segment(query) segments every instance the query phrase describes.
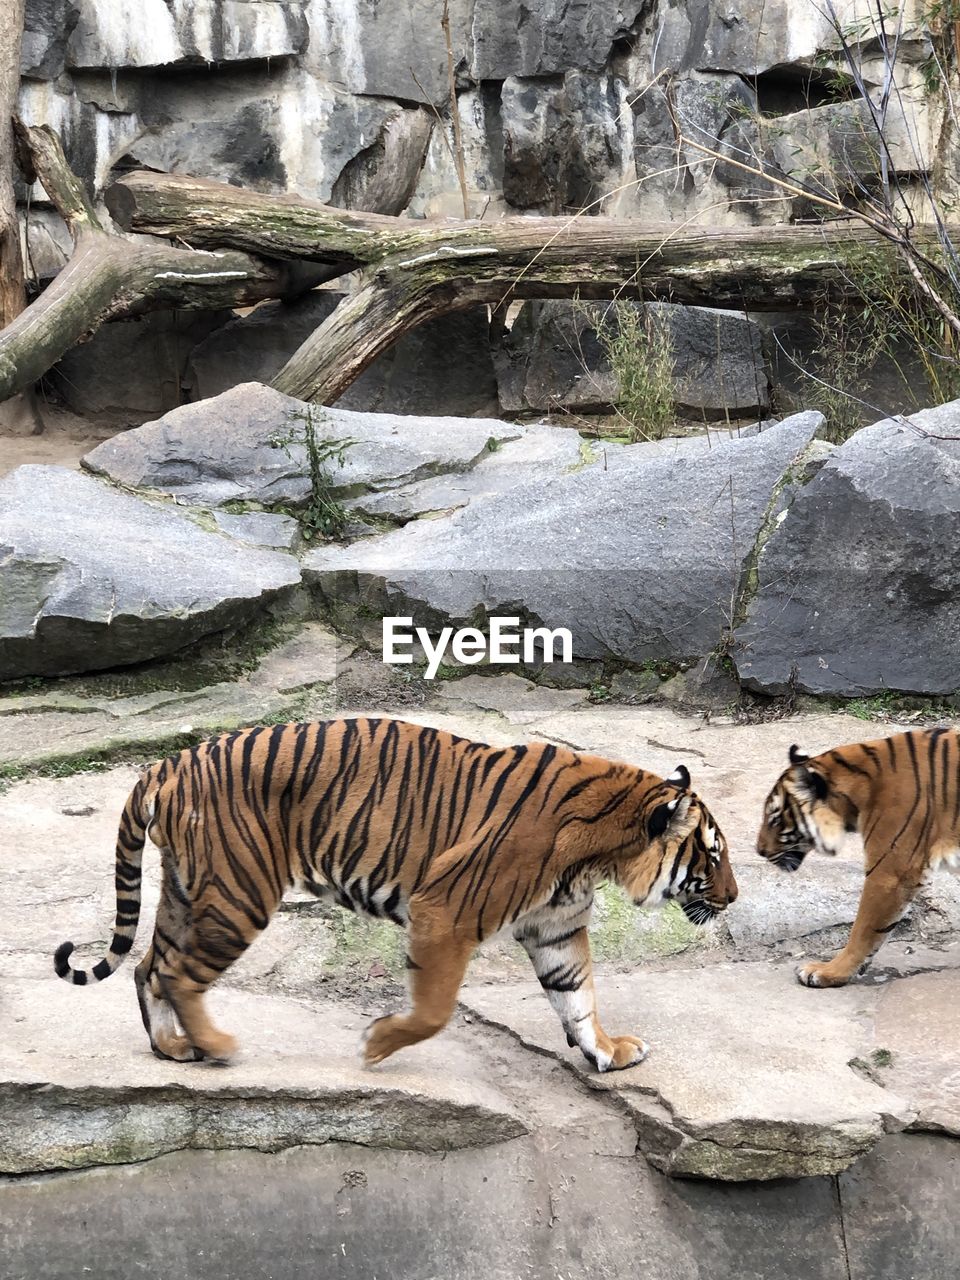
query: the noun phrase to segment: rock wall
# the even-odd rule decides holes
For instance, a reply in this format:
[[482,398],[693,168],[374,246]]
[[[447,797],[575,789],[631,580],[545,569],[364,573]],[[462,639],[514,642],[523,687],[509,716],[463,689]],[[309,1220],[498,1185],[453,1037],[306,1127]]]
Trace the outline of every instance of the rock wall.
[[[802,211],[803,201],[773,199],[732,163],[745,148],[790,173],[819,174],[839,162],[851,181],[876,162],[862,130],[865,108],[846,74],[824,7],[811,0],[753,0],[734,7],[663,0],[451,0],[451,29],[471,212],[555,212],[571,208],[676,220],[702,215],[714,222],[780,221]],[[224,0],[28,0],[21,109],[28,122],[47,122],[62,131],[74,167],[99,191],[115,165],[137,165],[195,173],[263,190],[294,189],[327,202],[420,216],[460,212],[460,198],[449,148],[446,56],[436,0]],[[931,35],[923,26],[925,6],[910,0],[899,61],[899,107],[891,110],[887,140],[901,172],[912,173],[930,164],[940,127],[930,83]],[[837,19],[848,36],[866,32],[872,6],[865,0],[837,0]],[[719,161],[678,143],[665,100],[670,92],[682,130],[718,153]],[[865,42],[862,57],[867,85],[882,84],[882,61]],[[34,256],[51,249],[47,220],[31,218]]]
[[[753,160],[854,202],[878,162],[865,103],[845,66],[837,33],[817,0],[749,0],[734,7],[676,0],[450,0],[451,38],[471,216],[576,211],[671,221],[739,225],[788,221],[817,213],[807,197],[789,197],[746,172],[740,162]],[[48,123],[62,134],[71,163],[98,196],[118,168],[143,167],[196,174],[263,191],[293,190],[339,206],[419,217],[463,214],[451,147],[451,112],[440,0],[142,0],[28,0],[20,110],[27,123]],[[203,377],[187,367],[194,336],[177,334],[174,344],[152,324],[118,331],[119,362],[81,348],[60,372],[59,393],[80,413],[108,412],[119,427],[137,424],[196,394]],[[952,137],[944,130],[933,81],[941,33],[923,0],[907,0],[886,130],[888,153],[907,183],[920,172],[951,173]],[[767,342],[761,359],[757,334],[729,332],[737,350],[704,376],[699,339],[686,321],[680,344],[676,400],[695,417],[747,417],[767,408],[779,358],[787,386],[773,403],[804,408],[791,393],[795,365],[811,362],[802,338]],[[582,388],[597,381],[590,366],[573,370],[574,395],[563,388],[571,378],[542,358],[557,326],[569,328],[560,307],[514,379],[498,377],[502,411],[583,410]],[[30,271],[41,284],[60,270],[70,240],[39,186],[20,186]],[[409,411],[487,414],[497,409],[481,314],[444,349],[476,365],[477,395],[448,403],[429,386]],[[885,79],[867,0],[836,0],[838,29],[858,44],[865,86],[878,97]],[[149,362],[149,384],[122,399],[109,379],[125,362],[142,368],[144,345],[165,349]],[[927,402],[898,386],[890,395],[869,385],[866,397],[878,412],[913,412]],[[217,390],[250,377],[250,369],[228,363]],[[380,368],[373,381],[390,386],[399,375]],[[411,383],[430,384],[413,357]],[[518,363],[509,341],[501,365]],[[716,323],[699,325],[716,346]]]

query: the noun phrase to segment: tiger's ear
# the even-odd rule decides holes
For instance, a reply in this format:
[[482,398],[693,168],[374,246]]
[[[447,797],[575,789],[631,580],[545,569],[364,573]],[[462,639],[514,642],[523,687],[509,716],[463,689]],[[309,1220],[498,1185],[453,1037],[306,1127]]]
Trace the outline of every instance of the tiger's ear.
[[688,770],[683,764],[679,764],[671,774],[666,779],[667,782],[678,786],[685,790],[690,790],[691,778]]
[[647,821],[647,833],[650,840],[670,834],[674,834],[683,829],[689,814],[692,798],[688,795],[681,795],[658,806],[652,812]]
[[799,750],[798,746],[794,745],[790,747],[789,755],[794,780],[810,799],[821,800],[826,799],[829,789],[827,782],[818,772],[807,767],[809,756]]

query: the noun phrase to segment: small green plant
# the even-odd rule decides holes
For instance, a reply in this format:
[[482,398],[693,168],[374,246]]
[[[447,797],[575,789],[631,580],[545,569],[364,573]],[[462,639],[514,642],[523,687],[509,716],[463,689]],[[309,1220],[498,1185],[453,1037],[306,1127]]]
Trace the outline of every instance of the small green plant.
[[600,319],[594,321],[598,340],[617,380],[619,391],[616,412],[624,421],[630,441],[660,440],[675,428],[674,390],[674,355],[669,328],[662,314],[652,307],[640,307],[618,298],[604,310]]
[[305,507],[296,512],[303,537],[308,540],[317,537],[336,539],[342,536],[350,517],[348,511],[334,495],[330,465],[332,461],[342,468],[346,450],[359,442],[350,438],[342,439],[320,436],[318,426],[327,421],[323,412],[310,405],[303,411],[296,412],[293,416],[303,423],[303,431],[291,430],[287,435],[275,437],[270,443],[291,456],[291,446],[302,445],[306,450],[310,482],[310,495]]
[[815,344],[811,354],[818,373],[804,371],[808,389],[806,403],[823,413],[826,423],[823,436],[832,443],[841,444],[864,424],[857,393],[862,387],[865,372],[876,358],[879,347],[885,345],[872,322],[879,314],[874,308],[833,307],[826,299],[820,299],[815,312],[814,330]]
[[885,1048],[879,1048],[872,1051],[871,1058],[873,1065],[879,1068],[883,1068],[891,1066],[893,1062],[893,1053],[889,1050]]

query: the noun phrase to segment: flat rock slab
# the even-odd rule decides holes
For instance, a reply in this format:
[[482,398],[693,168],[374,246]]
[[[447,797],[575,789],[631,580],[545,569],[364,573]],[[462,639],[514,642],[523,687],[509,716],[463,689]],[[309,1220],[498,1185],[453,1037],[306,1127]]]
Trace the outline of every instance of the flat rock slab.
[[738,635],[734,658],[741,680],[751,689],[778,694],[793,688],[816,694],[860,695],[892,690],[940,696],[960,689],[960,417],[960,400],[918,413],[906,421],[888,420],[863,429],[834,451],[815,478],[800,493],[765,546],[758,566],[758,591]]
[[[908,980],[891,982],[880,996],[874,1020],[874,1044],[871,1054],[874,1069],[888,1086],[919,1108],[919,1115],[914,1127],[942,1131],[960,1138],[960,977],[952,971],[920,974]],[[888,1066],[875,1066],[877,1054],[883,1062]]]
[[712,651],[723,634],[761,527],[822,419],[816,414],[801,414],[748,439],[732,441],[696,457],[651,457],[636,445],[629,464],[620,453],[616,467],[589,466],[565,477],[521,478],[509,491],[472,502],[464,509],[436,520],[420,521],[345,548],[318,548],[305,558],[305,578],[330,599],[361,603],[385,614],[412,614],[425,625],[471,622],[477,614],[525,615],[548,626],[570,628],[576,657],[614,657],[640,663],[651,658],[683,658]]
[[[508,1029],[532,1049],[566,1059],[590,1087],[615,1090],[635,1117],[641,1150],[655,1167],[672,1174],[739,1180],[831,1174],[846,1168],[876,1144],[885,1132],[904,1128],[918,1118],[921,1088],[937,1094],[943,1063],[942,1055],[923,1075],[917,1062],[910,1092],[887,1089],[855,1071],[848,1063],[867,1056],[873,1045],[872,1023],[879,989],[853,985],[836,991],[813,992],[797,984],[789,967],[747,963],[703,969],[604,977],[597,985],[602,1021],[610,1033],[643,1034],[653,1045],[648,1061],[626,1071],[597,1076],[578,1052],[566,1049],[558,1023],[535,983],[465,989],[463,1003],[488,1022]],[[937,975],[956,1001],[960,998],[960,973]],[[898,982],[905,1000],[918,977]]]
[[219,990],[211,1002],[223,1024],[242,1034],[242,1057],[230,1068],[159,1061],[148,1050],[129,974],[126,979],[82,991],[55,978],[3,983],[0,996],[5,1032],[0,1052],[0,1173],[13,1174],[131,1162],[187,1148],[252,1148],[264,1151],[331,1142],[427,1151],[487,1145],[523,1135],[528,1129],[512,1104],[489,1085],[463,1076],[438,1042],[374,1072],[361,1069],[356,1050],[365,1021],[335,1005],[310,1007],[277,997]]
[[[0,700],[0,764],[29,768],[79,756],[102,758],[126,749],[152,760],[174,739],[188,745],[214,733],[296,714],[297,703],[290,685],[298,683],[295,673],[278,679],[287,686],[282,692],[247,682],[217,684],[192,693],[173,690],[161,691],[138,698],[93,700],[77,704],[67,697],[64,709],[58,709],[55,699]],[[299,673],[301,687],[316,672],[316,668]]]
[[87,476],[52,466],[22,466],[0,480],[0,677],[6,679],[94,670],[148,660],[253,616],[262,606],[300,581],[300,569],[292,556],[242,545],[227,537],[204,531],[179,511],[116,490]]
[[534,475],[541,479],[559,478],[615,455],[622,447],[617,445],[596,446],[582,439],[576,431],[554,427],[534,426],[526,428],[514,439],[505,441],[493,451],[484,455],[468,470],[440,475],[365,494],[350,500],[347,504],[360,515],[376,518],[389,518],[402,522],[425,515],[457,509],[476,499],[506,492],[522,479]]
[[332,493],[344,497],[405,484],[430,476],[469,469],[497,443],[521,436],[522,429],[494,419],[417,417],[313,407],[258,383],[244,383],[211,399],[179,407],[161,418],[108,440],[83,457],[84,468],[129,486],[158,491],[197,505],[218,506],[230,501],[303,504],[310,494],[310,469],[304,440],[307,415],[312,414],[318,441],[353,443],[342,454],[342,465],[333,457],[324,464]]

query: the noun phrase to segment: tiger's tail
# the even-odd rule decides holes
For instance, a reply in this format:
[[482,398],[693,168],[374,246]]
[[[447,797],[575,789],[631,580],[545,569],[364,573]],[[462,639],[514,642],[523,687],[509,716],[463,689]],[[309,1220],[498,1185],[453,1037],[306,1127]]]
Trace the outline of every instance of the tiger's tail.
[[76,985],[84,985],[92,980],[101,981],[109,976],[120,966],[133,944],[140,915],[142,858],[149,815],[144,807],[149,774],[144,774],[128,797],[121,817],[116,846],[116,865],[115,878],[117,905],[113,934],[107,954],[90,970],[72,969],[68,959],[75,947],[72,942],[64,942],[54,952],[54,966],[57,976]]

